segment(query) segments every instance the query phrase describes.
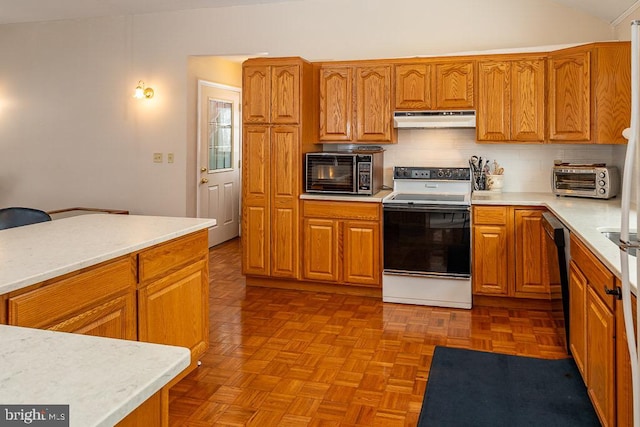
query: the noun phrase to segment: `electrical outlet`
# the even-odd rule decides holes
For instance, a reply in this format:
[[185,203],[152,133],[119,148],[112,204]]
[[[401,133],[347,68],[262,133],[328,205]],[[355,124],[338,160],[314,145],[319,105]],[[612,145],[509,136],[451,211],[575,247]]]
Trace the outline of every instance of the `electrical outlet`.
[[161,153],[154,153],[153,156],[153,162],[156,163],[162,163],[163,161],[163,154]]
[[167,162],[170,163],[174,163],[174,153],[168,153],[167,156]]

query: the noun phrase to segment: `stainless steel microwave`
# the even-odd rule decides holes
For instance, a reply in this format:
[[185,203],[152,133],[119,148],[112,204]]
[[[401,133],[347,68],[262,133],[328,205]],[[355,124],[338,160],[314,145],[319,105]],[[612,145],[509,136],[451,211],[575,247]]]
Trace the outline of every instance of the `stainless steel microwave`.
[[309,193],[330,193],[364,195],[373,195],[381,189],[383,178],[383,150],[363,152],[359,151],[341,152],[323,152],[305,153],[305,191]]

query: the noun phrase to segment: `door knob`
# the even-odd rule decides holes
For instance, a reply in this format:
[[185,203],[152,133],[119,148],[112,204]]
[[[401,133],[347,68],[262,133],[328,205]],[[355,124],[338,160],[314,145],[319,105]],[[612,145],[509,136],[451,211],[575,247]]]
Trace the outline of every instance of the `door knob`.
[[207,170],[207,168],[205,167],[201,167],[200,171],[202,172],[206,172]]
[[202,178],[200,182],[203,184],[207,183],[210,181],[206,178]]

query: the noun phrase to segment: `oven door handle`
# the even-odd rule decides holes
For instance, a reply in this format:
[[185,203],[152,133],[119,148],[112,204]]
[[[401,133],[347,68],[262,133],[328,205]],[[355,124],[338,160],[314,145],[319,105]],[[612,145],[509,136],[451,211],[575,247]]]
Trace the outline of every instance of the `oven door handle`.
[[383,211],[394,212],[414,211],[429,212],[470,212],[470,206],[466,205],[432,205],[426,204],[404,203],[402,204],[383,204]]

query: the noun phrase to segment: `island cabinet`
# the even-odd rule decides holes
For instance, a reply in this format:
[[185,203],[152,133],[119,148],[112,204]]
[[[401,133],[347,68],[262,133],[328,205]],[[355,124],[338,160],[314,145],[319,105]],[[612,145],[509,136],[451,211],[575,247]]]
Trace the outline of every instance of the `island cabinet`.
[[243,273],[249,276],[299,279],[299,196],[302,192],[303,156],[305,152],[320,150],[315,144],[317,140],[317,82],[312,65],[300,58],[278,58],[274,59],[250,59],[243,64],[244,89],[243,94],[244,113],[243,140],[243,192],[242,223]]
[[361,142],[391,143],[397,141],[397,131],[393,128],[392,91],[392,67],[388,64],[357,65],[353,64],[327,64],[320,65],[320,80],[319,85],[320,99],[319,116],[320,120],[319,133],[319,139],[327,143],[348,141]]
[[304,200],[302,205],[303,219],[303,279],[335,284],[375,287],[380,287],[382,270],[381,255],[381,205],[377,203],[347,202]]
[[630,119],[630,44],[626,42],[608,42],[591,44],[557,51],[550,54],[548,60],[548,103],[549,141],[566,143],[623,144],[627,142],[622,136],[622,131],[628,126]]
[[478,296],[497,296],[548,300],[559,296],[559,287],[558,278],[550,276],[547,259],[548,248],[541,222],[542,214],[546,209],[537,207],[503,206],[473,206],[473,257],[472,270],[473,293]]
[[470,109],[474,108],[474,61],[466,60],[454,60],[446,62],[428,60],[409,64],[398,64],[394,65],[395,81],[395,110]]
[[477,120],[476,137],[479,142],[502,142],[506,141],[521,142],[543,142],[545,138],[545,69],[546,61],[544,57],[527,57],[522,59],[484,60],[478,62],[478,84]]
[[174,384],[196,366],[198,359],[208,349],[209,339],[209,328],[208,231],[204,230],[181,238],[143,250],[138,255],[138,278],[139,282],[137,294],[138,312],[138,339],[142,341],[186,347],[191,350],[191,366],[170,383]]
[[586,247],[581,241],[572,234],[570,244],[571,252],[570,275],[570,349],[585,383],[590,399],[603,426],[616,426],[616,421],[616,329],[614,296],[606,294],[606,290],[614,288],[615,280],[613,275]]
[[133,255],[124,257],[38,284],[26,292],[17,291],[8,295],[8,324],[11,325],[123,339],[137,340],[136,319],[136,259]]

